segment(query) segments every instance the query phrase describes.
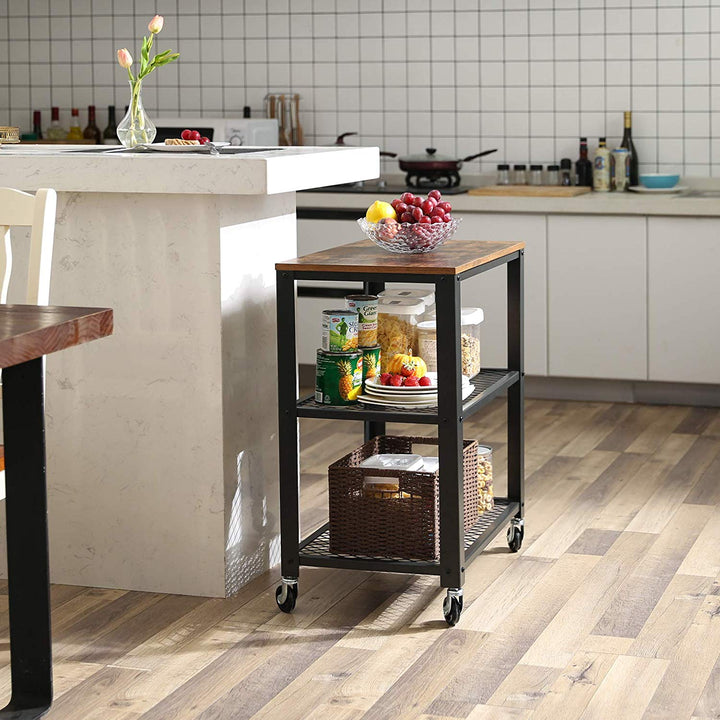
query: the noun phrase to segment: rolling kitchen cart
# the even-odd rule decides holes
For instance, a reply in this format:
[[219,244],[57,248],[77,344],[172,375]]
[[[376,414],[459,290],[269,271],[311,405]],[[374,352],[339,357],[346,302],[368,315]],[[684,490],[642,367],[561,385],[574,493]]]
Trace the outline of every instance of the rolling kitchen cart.
[[[277,316],[279,420],[279,463],[282,584],[276,589],[276,600],[281,611],[292,612],[297,600],[300,565],[364,570],[438,575],[447,595],[442,606],[446,621],[452,626],[458,621],[463,607],[463,584],[466,564],[509,523],[507,538],[511,551],[520,550],[523,538],[524,485],[523,366],[523,242],[451,241],[432,253],[407,255],[387,253],[366,239],[277,264]],[[338,554],[330,551],[328,523],[301,541],[299,522],[299,472],[298,421],[300,417],[363,421],[365,440],[385,434],[386,422],[437,424],[439,443],[439,560],[427,561]],[[297,280],[363,281],[365,293],[378,294],[388,282],[431,283],[435,285],[437,321],[438,407],[408,410],[390,407],[330,406],[315,402],[314,395],[298,400],[295,331],[295,284]],[[461,397],[461,281],[503,264],[507,264],[507,297],[508,369],[484,369],[471,380],[476,389],[464,402]],[[465,533],[463,525],[463,422],[503,391],[507,390],[508,420],[508,498],[496,498],[494,509],[483,512],[477,523]]]

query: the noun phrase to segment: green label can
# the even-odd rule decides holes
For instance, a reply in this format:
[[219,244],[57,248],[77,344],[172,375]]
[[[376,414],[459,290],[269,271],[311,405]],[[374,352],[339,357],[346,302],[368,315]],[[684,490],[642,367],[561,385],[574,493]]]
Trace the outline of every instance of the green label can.
[[358,345],[360,348],[376,346],[378,340],[378,296],[372,295],[350,295],[345,297],[347,308],[358,313]]
[[341,310],[324,310],[322,314],[322,332],[321,349],[327,352],[347,352],[358,348],[358,314],[353,310],[343,309]]
[[362,390],[363,374],[363,354],[359,351],[333,353],[318,349],[317,353],[315,398],[316,402],[329,405],[347,405],[356,403],[358,396]]
[[365,386],[365,381],[377,377],[381,374],[381,349],[379,345],[373,347],[361,348],[361,350],[363,357],[362,369],[363,381],[363,389]]

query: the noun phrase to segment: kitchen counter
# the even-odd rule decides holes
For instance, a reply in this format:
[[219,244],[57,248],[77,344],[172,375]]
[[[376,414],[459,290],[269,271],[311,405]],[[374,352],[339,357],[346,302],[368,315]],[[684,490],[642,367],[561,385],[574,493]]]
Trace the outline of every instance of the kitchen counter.
[[[544,197],[507,197],[456,195],[447,198],[452,204],[454,214],[466,212],[601,215],[682,216],[702,216],[711,217],[720,216],[720,197],[689,197],[683,194],[644,194],[632,192],[618,193],[592,193],[568,198]],[[376,199],[390,201],[395,195],[377,194],[304,192],[298,196],[298,207],[307,208],[349,209],[360,208],[364,210]]]
[[[0,184],[30,191],[52,186],[59,192],[50,296],[51,304],[114,307],[116,333],[104,343],[48,358],[46,382],[51,578],[57,583],[210,596],[227,596],[279,561],[276,382],[275,263],[297,255],[295,202],[297,189],[377,177],[379,166],[378,148],[284,148],[256,154],[223,156],[159,153],[68,153],[61,146],[7,147],[0,148]],[[22,232],[13,241],[17,275],[23,276]],[[11,285],[9,302],[20,299]]]

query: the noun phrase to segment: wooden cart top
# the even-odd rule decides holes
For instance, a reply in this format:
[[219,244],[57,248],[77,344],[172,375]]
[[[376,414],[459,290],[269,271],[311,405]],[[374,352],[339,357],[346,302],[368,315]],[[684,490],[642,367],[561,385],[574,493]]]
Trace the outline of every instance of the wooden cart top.
[[109,309],[52,306],[18,305],[0,305],[0,367],[4,368],[38,358],[44,355],[107,336],[113,333],[113,311]]
[[524,249],[525,242],[473,241],[451,240],[436,250],[422,254],[402,254],[387,252],[367,239],[350,244],[343,245],[276,264],[276,270],[333,273],[357,272],[370,274],[379,273],[456,275]]

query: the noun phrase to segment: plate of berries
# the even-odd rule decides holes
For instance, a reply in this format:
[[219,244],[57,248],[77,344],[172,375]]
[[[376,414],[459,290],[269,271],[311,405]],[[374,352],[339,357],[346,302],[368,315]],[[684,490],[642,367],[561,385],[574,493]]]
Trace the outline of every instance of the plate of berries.
[[[429,190],[427,197],[406,192],[389,203],[372,203],[365,217],[359,219],[358,223],[365,235],[377,245],[391,252],[410,254],[426,253],[435,249],[452,237],[457,230],[460,221],[451,215],[452,205],[443,199],[439,189]],[[378,213],[378,206],[385,209]]]

